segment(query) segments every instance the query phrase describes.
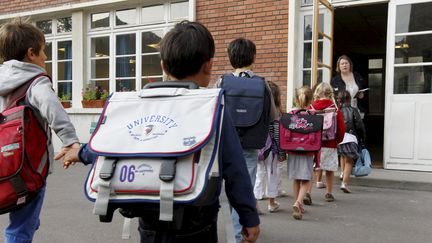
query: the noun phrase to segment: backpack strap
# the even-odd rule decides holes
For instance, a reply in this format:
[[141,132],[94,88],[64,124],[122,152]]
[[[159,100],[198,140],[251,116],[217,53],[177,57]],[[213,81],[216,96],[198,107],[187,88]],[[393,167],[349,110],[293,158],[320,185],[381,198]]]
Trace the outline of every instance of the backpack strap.
[[34,81],[40,77],[45,76],[49,78],[51,81],[51,79],[48,75],[44,73],[40,73],[14,90],[10,95],[9,100],[5,108],[5,109],[9,109],[18,106],[19,102],[24,99],[29,88],[33,82]]
[[103,156],[99,162],[103,164],[102,165],[99,175],[101,179],[101,183],[98,187],[98,195],[95,202],[94,206],[93,213],[97,215],[107,215],[108,207],[109,197],[111,193],[111,179],[114,173],[116,165],[118,159],[112,158],[107,158]]

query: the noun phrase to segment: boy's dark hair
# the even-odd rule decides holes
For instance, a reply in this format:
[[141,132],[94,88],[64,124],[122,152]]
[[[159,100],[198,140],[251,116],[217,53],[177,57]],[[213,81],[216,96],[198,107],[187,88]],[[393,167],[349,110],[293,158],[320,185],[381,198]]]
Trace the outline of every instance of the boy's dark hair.
[[41,49],[43,44],[45,44],[45,39],[44,35],[40,29],[33,25],[29,23],[27,19],[17,18],[1,26],[0,31],[0,62],[2,62],[14,59],[20,61],[24,59],[28,49],[33,48],[37,56]]
[[196,74],[199,72],[203,64],[214,57],[215,49],[214,39],[211,34],[205,26],[197,22],[183,21],[175,25],[175,27],[166,34],[160,43],[160,50],[161,60],[163,61],[164,69],[172,76],[178,79],[183,79],[188,76]]
[[241,68],[249,66],[253,64],[255,60],[256,51],[256,47],[254,43],[250,40],[242,38],[239,38],[234,40],[229,44],[228,49],[228,54],[230,61],[231,64],[233,68]]
[[343,91],[339,91],[337,97],[338,102],[341,107],[344,104],[350,104],[351,102],[351,96],[349,92],[345,90],[341,90]]

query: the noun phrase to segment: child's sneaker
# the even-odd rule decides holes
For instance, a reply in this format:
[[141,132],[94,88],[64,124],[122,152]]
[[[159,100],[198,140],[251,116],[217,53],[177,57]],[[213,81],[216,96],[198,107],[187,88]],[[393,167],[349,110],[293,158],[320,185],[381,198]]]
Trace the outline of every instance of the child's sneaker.
[[305,197],[303,199],[303,203],[306,205],[312,205],[312,201],[310,193],[306,193]]
[[302,215],[300,207],[296,205],[293,205],[293,212],[292,216],[295,218],[293,219],[300,220],[302,219]]
[[316,188],[320,189],[325,188],[326,188],[326,184],[324,182],[320,181],[319,181],[317,182],[316,183]]
[[341,180],[343,180],[343,172],[341,172],[339,178]]
[[278,190],[278,194],[277,197],[287,197],[288,195],[288,193],[284,190]]
[[326,193],[325,196],[325,201],[329,202],[333,202],[335,200],[334,196],[330,193]]
[[345,183],[342,183],[340,187],[341,190],[345,193],[351,193],[351,191],[347,186]]
[[278,211],[278,210],[280,206],[281,205],[277,202],[275,202],[273,206],[269,204],[268,207],[268,211],[271,213]]

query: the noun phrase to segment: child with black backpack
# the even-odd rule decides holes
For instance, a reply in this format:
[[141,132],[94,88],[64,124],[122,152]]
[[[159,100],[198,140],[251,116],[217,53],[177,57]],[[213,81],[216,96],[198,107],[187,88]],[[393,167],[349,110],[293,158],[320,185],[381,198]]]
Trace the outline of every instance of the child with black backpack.
[[351,106],[351,96],[349,92],[344,90],[339,92],[337,97],[340,108],[344,118],[344,122],[346,127],[346,131],[342,142],[338,144],[337,149],[341,162],[341,166],[343,163],[343,175],[342,182],[340,188],[344,193],[350,193],[351,191],[348,187],[349,180],[354,163],[359,157],[359,143],[364,143],[366,136],[365,128],[358,109]]
[[[213,37],[206,27],[196,22],[182,21],[166,34],[160,44],[161,64],[164,72],[177,81],[193,81],[201,87],[206,87],[210,80],[215,47]],[[219,173],[225,182],[225,191],[230,203],[240,215],[242,226],[243,241],[255,242],[259,234],[259,218],[256,208],[252,185],[249,180],[245,180],[248,176],[246,165],[241,152],[241,146],[229,113],[224,110],[220,139],[219,157]],[[218,242],[217,229],[217,217],[220,205],[218,198],[222,182],[219,178],[217,191],[211,199],[210,205],[199,206],[184,204],[177,207],[184,209],[184,215],[178,225],[165,221],[159,220],[159,211],[142,212],[147,216],[139,218],[139,229],[141,242],[209,242],[214,243]],[[65,155],[64,162],[66,167],[75,162],[80,161],[90,163],[94,162],[95,153],[86,145],[79,150],[70,151]]]
[[[258,149],[264,147],[268,134],[269,123],[277,117],[277,111],[273,99],[269,85],[263,78],[255,74],[252,70],[252,66],[255,61],[256,55],[256,47],[253,41],[243,38],[239,38],[232,41],[228,47],[228,54],[231,65],[235,69],[233,73],[225,74],[217,85],[221,87],[225,90],[226,106],[230,113],[237,131],[242,146],[242,150],[248,170],[250,179],[252,186],[255,186],[258,159]],[[236,209],[231,212],[237,241],[241,242],[241,227]],[[260,100],[250,97],[260,97]],[[245,94],[245,98],[239,98]]]

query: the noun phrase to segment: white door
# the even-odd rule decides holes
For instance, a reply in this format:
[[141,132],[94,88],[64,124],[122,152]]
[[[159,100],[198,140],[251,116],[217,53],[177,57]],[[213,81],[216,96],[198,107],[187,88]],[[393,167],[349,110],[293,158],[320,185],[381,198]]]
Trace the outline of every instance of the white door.
[[386,94],[384,148],[384,168],[389,169],[432,171],[432,41],[432,1],[420,0],[395,0],[389,2],[388,27],[387,62]]

